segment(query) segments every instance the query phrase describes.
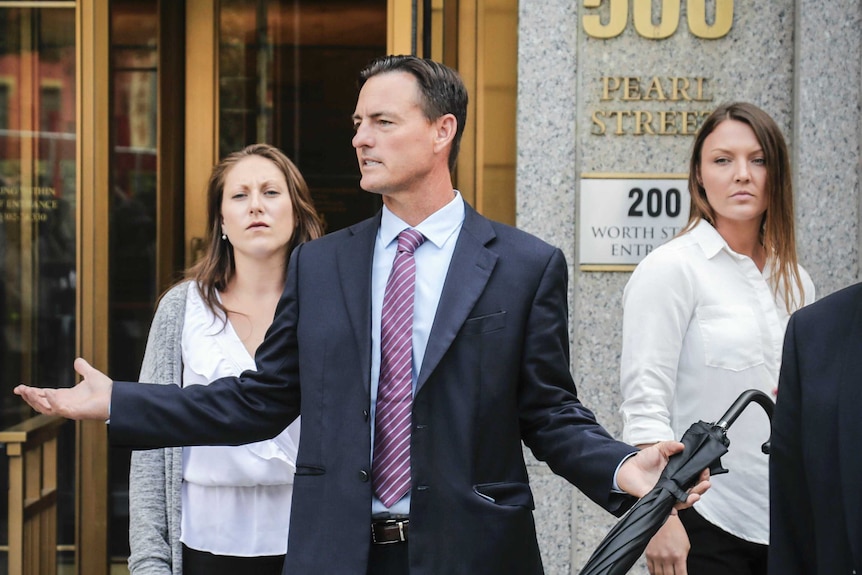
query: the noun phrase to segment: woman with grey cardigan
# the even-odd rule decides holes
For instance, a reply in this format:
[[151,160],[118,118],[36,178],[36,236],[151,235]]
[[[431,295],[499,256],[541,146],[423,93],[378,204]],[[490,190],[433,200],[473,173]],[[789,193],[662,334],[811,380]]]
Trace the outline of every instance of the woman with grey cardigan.
[[[202,259],[186,273],[187,280],[168,290],[160,300],[150,331],[139,381],[184,385],[205,385],[215,379],[255,368],[253,356],[272,320],[277,302],[283,289],[289,256],[296,244],[321,236],[322,230],[307,187],[299,171],[281,151],[269,145],[256,144],[229,155],[214,168],[208,186],[208,250]],[[274,439],[238,447],[202,447],[161,449],[133,452],[130,476],[130,571],[132,575],[220,575],[245,571],[259,575],[280,575],[286,550],[299,424],[298,419]]]

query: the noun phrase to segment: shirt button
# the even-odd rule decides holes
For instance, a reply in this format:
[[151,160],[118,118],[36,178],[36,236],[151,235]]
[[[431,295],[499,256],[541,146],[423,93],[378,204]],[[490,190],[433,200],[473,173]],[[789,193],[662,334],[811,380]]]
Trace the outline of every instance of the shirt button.
[[359,477],[360,481],[364,482],[368,482],[369,480],[369,475],[368,471],[363,469],[359,471]]

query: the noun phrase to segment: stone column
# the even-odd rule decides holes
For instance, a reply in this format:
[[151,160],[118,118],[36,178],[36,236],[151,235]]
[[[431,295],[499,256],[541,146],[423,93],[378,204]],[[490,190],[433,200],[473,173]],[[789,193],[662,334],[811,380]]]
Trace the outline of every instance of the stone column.
[[[519,9],[519,45],[517,145],[517,225],[559,247],[565,255],[570,268],[569,299],[571,303],[574,292],[575,245],[571,239],[575,236],[576,158],[577,46],[577,5],[570,0],[522,0]],[[537,529],[547,575],[563,575],[572,572],[572,547],[577,544],[581,526],[574,513],[574,488],[528,454],[530,478],[535,497]],[[575,330],[574,311],[570,304],[570,343],[574,343]],[[572,354],[578,351],[572,344]]]
[[796,192],[796,214],[799,258],[815,282],[818,298],[859,281],[860,223],[860,143],[862,139],[862,96],[862,4],[856,0],[838,0],[823,3],[812,0],[795,0],[795,10],[798,15],[795,32],[794,81],[794,104],[792,122],[794,183]]

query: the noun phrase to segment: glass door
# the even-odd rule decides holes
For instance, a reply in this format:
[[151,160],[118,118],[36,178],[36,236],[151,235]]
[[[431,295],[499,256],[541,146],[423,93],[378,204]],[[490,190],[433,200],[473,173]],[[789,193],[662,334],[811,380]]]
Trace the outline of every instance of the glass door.
[[[137,381],[157,298],[182,274],[182,167],[184,150],[183,131],[183,74],[184,20],[184,3],[155,0],[110,0],[110,73],[108,77],[110,106],[108,214],[109,241],[108,260],[108,373],[117,380]],[[128,509],[129,450],[113,448],[109,451],[108,552],[115,571],[124,570],[129,551],[128,543],[129,521]]]
[[[259,141],[279,146],[297,165],[308,182],[328,232],[337,230],[374,214],[381,204],[379,198],[361,191],[355,155],[350,143],[352,136],[351,118],[357,94],[356,79],[359,71],[373,58],[387,53],[387,0],[221,0],[214,9],[204,5],[207,1],[191,0],[189,11],[211,19],[217,38],[208,44],[206,34],[188,43],[187,132],[189,154],[186,160],[186,233],[190,242],[187,262],[194,259],[193,251],[205,231],[204,189],[212,163],[230,152]],[[214,114],[207,128],[206,118],[191,119],[202,104],[196,96],[209,87],[215,87]],[[211,149],[208,159],[192,156],[202,149]]]
[[[157,295],[156,270],[156,243],[158,189],[158,147],[159,25],[157,0],[112,0],[110,7],[111,34],[110,57],[111,67],[109,76],[111,104],[109,220],[108,313],[109,346],[108,373],[116,380],[137,381]],[[109,496],[108,550],[113,563],[122,565],[128,556],[128,490],[130,451],[112,448],[109,453]]]
[[[76,49],[75,2],[53,2],[42,7],[33,2],[4,2],[0,10],[0,397],[0,428],[7,428],[29,418],[32,412],[10,390],[20,382],[49,387],[74,385],[72,364],[76,342],[76,208],[78,197],[76,186]],[[64,549],[73,549],[74,539],[74,425],[66,424],[61,432],[58,489],[58,541]],[[0,524],[0,544],[7,545],[7,497],[0,498],[3,520]],[[0,480],[5,485],[8,475],[5,456],[0,467]]]
[[[274,143],[294,159],[308,180],[331,231],[371,215],[378,207],[378,198],[359,190],[355,157],[350,144],[356,73],[373,57],[386,52],[386,1],[187,0],[184,4],[154,0],[110,0],[110,35],[108,87],[110,118],[107,203],[108,252],[107,281],[108,373],[119,380],[137,380],[155,301],[195,256],[182,257],[183,232],[197,224],[203,237],[205,183],[217,157],[256,141]],[[115,573],[128,555],[128,450],[110,449],[108,455],[107,550]]]
[[219,13],[218,76],[219,155],[223,156],[250,143],[267,142],[278,146],[297,164],[309,184],[317,206],[324,218],[327,231],[333,231],[372,215],[379,208],[379,198],[360,191],[355,154],[350,144],[352,136],[351,118],[357,94],[356,79],[359,71],[373,58],[385,54],[387,0],[221,0]]

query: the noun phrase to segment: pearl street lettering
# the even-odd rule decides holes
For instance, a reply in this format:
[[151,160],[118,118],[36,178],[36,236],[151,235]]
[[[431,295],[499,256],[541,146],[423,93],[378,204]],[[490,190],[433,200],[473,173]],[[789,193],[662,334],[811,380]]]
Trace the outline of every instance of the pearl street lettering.
[[675,103],[671,109],[595,109],[591,115],[591,135],[674,136],[678,135],[689,136],[695,134],[703,121],[711,112],[711,106],[706,109],[691,109],[686,106],[713,102],[714,98],[710,90],[710,79],[706,77],[654,76],[647,78],[628,76],[605,76],[600,79],[601,102],[619,102],[622,107],[634,103],[644,103],[653,107],[668,102]]

